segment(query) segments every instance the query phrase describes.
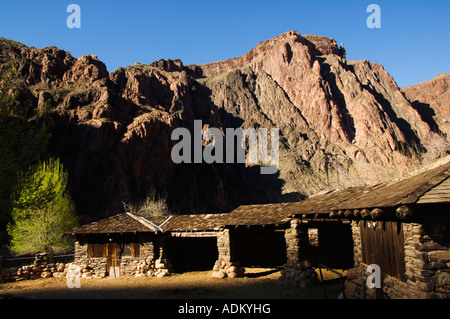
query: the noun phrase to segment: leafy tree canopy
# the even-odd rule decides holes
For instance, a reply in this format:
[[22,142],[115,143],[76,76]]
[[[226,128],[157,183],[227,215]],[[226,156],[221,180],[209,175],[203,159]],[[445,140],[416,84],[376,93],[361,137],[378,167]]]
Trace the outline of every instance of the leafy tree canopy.
[[18,182],[12,191],[13,199],[12,222],[8,224],[8,232],[11,237],[10,250],[17,254],[24,254],[42,252],[52,254],[64,251],[70,248],[70,241],[62,234],[78,225],[78,221],[75,211],[75,207],[67,191],[67,183],[68,175],[58,159],[51,159],[45,162],[41,162],[33,166],[27,171],[19,175]]

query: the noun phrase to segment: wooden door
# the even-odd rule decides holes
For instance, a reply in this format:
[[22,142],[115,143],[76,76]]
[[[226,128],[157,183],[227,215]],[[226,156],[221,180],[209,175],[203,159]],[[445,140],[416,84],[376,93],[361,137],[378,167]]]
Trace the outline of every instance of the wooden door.
[[116,243],[108,243],[107,246],[107,270],[110,276],[115,274],[110,270],[114,269],[111,267],[118,267],[120,266],[120,262],[115,260],[119,258],[119,245]]
[[[398,222],[376,222],[375,227],[371,222],[360,221],[362,252],[362,258],[364,263],[368,265],[373,264],[379,265],[382,273],[382,279],[387,274],[400,280],[405,281],[405,262],[404,243],[403,224]],[[377,295],[381,293],[381,289],[377,289]]]

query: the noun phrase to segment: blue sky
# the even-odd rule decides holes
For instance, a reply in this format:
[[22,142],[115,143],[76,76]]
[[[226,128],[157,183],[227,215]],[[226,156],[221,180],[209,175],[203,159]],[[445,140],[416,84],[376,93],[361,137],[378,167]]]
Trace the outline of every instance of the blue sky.
[[[146,1],[130,0],[126,1],[104,0],[91,1],[77,0],[10,1],[0,0],[0,36],[39,48],[47,46],[55,46],[70,52],[75,58],[87,54],[95,54],[105,63],[110,72],[121,66],[127,66],[139,62],[148,64],[161,58],[181,59],[184,64],[199,64],[217,61],[243,55],[260,42],[274,37],[287,31],[295,30],[303,34],[316,34],[333,38],[339,43],[343,42],[347,51],[347,58],[353,60],[365,59],[382,64],[401,87],[425,81],[441,73],[450,73],[450,0],[408,1],[355,0],[339,1],[306,1],[226,0],[206,1],[200,0]],[[369,15],[365,10],[370,3],[378,4],[381,9],[381,29],[369,29],[365,23]],[[81,29],[69,29],[65,23],[69,15],[66,11],[67,6],[73,3],[81,7]]]

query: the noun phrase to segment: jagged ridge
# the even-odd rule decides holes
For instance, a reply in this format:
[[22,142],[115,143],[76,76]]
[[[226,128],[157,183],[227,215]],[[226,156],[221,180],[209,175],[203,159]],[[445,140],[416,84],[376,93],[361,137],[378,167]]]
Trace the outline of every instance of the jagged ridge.
[[[141,200],[152,187],[165,194],[172,208],[184,212],[226,211],[240,204],[298,199],[320,190],[386,180],[420,164],[414,152],[421,149],[420,158],[432,160],[446,154],[446,150],[431,148],[437,140],[446,142],[448,117],[439,110],[431,118],[424,118],[423,110],[408,99],[381,65],[364,61],[347,61],[344,46],[338,47],[333,39],[312,35],[302,36],[297,32],[291,31],[262,43],[241,57],[209,64],[184,66],[180,60],[161,60],[149,65],[137,64],[108,73],[104,64],[94,56],[85,56],[75,59],[68,53],[53,47],[41,49],[30,48],[9,40],[0,39],[0,69],[2,73],[13,67],[17,69],[22,90],[40,107],[48,100],[53,105],[55,119],[54,138],[51,144],[51,153],[60,156],[70,173],[71,188],[80,213],[101,218],[122,211],[122,201]],[[277,127],[281,130],[280,175],[265,177],[258,174],[259,170],[235,165],[174,165],[170,158],[170,149],[175,142],[170,140],[172,130],[180,126],[192,128],[193,119],[201,119],[205,125],[222,128],[233,127]]]

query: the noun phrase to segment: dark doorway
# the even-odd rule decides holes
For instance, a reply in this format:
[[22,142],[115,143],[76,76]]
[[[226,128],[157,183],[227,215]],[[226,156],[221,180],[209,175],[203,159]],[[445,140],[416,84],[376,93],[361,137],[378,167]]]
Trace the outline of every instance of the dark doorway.
[[240,265],[246,267],[254,266],[265,267],[274,267],[281,266],[286,263],[286,244],[284,236],[284,230],[277,230],[269,226],[264,227],[242,227],[232,230],[231,237],[231,242],[234,259],[240,262]]
[[217,241],[216,237],[169,237],[167,244],[167,256],[173,266],[175,272],[197,271],[208,270],[212,270],[214,266],[215,262],[218,258]]
[[306,224],[308,229],[308,239],[305,244],[306,256],[309,261],[314,265],[320,263],[331,268],[340,269],[348,269],[353,267],[354,263],[353,242],[351,225],[340,222],[311,222]]

